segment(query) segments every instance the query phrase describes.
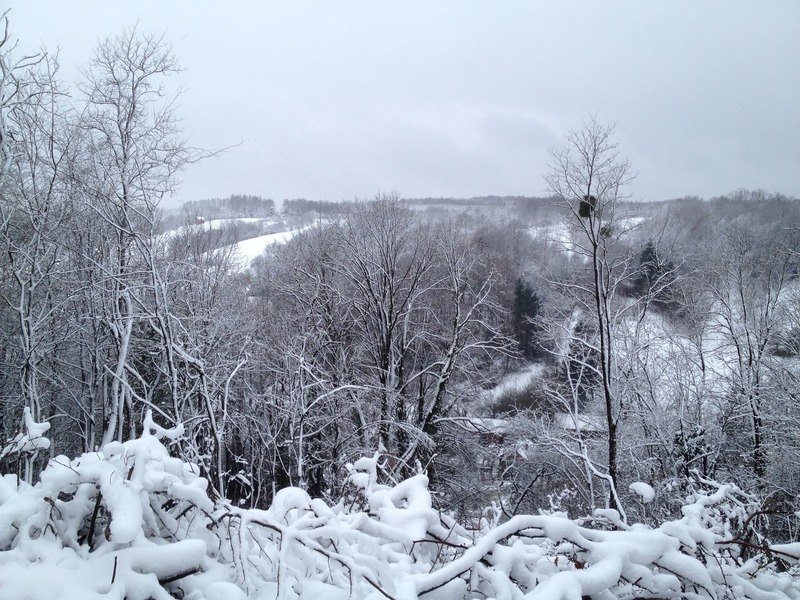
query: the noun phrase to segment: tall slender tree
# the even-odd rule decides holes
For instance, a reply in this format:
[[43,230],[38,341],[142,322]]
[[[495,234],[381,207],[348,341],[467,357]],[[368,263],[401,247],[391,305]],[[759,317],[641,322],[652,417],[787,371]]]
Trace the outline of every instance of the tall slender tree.
[[582,257],[579,269],[588,271],[572,281],[560,281],[559,286],[571,298],[588,323],[589,336],[579,336],[575,339],[590,351],[581,354],[596,356],[596,361],[585,362],[585,370],[597,376],[604,410],[607,440],[606,479],[610,488],[610,504],[616,508],[622,509],[618,496],[620,423],[623,413],[623,390],[614,349],[616,324],[621,315],[615,300],[629,274],[630,255],[618,252],[620,225],[617,220],[618,203],[626,197],[626,186],[634,179],[629,163],[619,156],[612,126],[601,124],[592,118],[582,129],[569,131],[565,148],[551,154],[550,173],[545,177],[550,190],[564,209],[575,232],[571,249]]
[[[104,394],[102,444],[132,436],[136,420],[133,410],[135,400],[147,400],[146,379],[137,376],[133,354],[136,339],[149,316],[168,309],[164,306],[163,286],[159,284],[154,260],[159,201],[177,187],[176,174],[194,157],[182,138],[174,108],[174,97],[168,93],[164,79],[178,71],[178,63],[162,36],[141,33],[133,26],[118,36],[106,39],[99,44],[80,87],[86,105],[80,121],[85,134],[87,161],[83,171],[83,195],[88,207],[94,212],[104,233],[104,249],[98,254],[96,247],[86,247],[86,253],[98,272],[96,282],[102,303],[102,323],[108,331],[112,346],[106,360],[109,385]],[[161,351],[172,352],[172,339],[165,325],[168,321],[162,313],[156,320],[162,340]]]

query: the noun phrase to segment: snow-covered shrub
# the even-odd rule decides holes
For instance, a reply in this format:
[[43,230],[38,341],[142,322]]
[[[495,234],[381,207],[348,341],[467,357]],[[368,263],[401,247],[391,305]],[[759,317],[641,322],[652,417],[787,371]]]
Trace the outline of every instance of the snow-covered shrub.
[[22,427],[21,431],[8,441],[0,450],[0,467],[6,462],[16,462],[15,470],[27,483],[31,483],[34,470],[34,463],[41,452],[46,451],[50,448],[51,440],[44,435],[50,428],[50,423],[46,422],[39,423],[35,420],[29,407],[25,407],[23,411]]
[[19,483],[12,475],[0,479],[0,562],[0,598],[69,598],[170,599],[169,586],[190,574],[217,570],[211,558],[215,536],[206,528],[214,507],[205,492],[206,482],[193,466],[171,456],[157,436],[176,436],[181,432],[167,432],[156,426],[148,414],[142,437],[128,442],[107,444],[102,452],[85,454],[74,460],[59,455],[51,460],[35,486]]
[[[250,510],[210,500],[195,466],[170,456],[160,437],[177,437],[181,432],[160,430],[148,417],[142,438],[122,444],[109,443],[101,453],[89,453],[71,461],[62,456],[53,459],[33,487],[10,475],[0,479],[0,598],[39,600],[52,599],[261,600],[305,598],[382,598],[440,600],[484,598],[535,599],[709,598],[800,599],[798,563],[800,544],[772,545],[752,532],[761,505],[736,487],[703,480],[688,494],[680,516],[657,527],[624,524],[615,510],[600,510],[590,519],[572,520],[562,513],[519,515],[502,522],[501,511],[488,509],[477,528],[469,529],[434,508],[426,476],[419,474],[392,486],[378,483],[379,456],[361,459],[350,467],[344,500],[332,506],[294,487],[278,491],[269,510]],[[631,491],[650,501],[653,490],[641,484]]]
[[393,486],[379,485],[377,474],[379,456],[360,460],[350,467],[347,499],[332,507],[296,488],[279,490],[269,510],[243,510],[231,506],[217,516],[223,551],[237,568],[238,579],[252,597],[305,598],[365,598],[375,594],[407,598],[413,597],[413,577],[427,573],[454,559],[456,549],[466,549],[467,531],[434,509],[425,476],[418,475]]

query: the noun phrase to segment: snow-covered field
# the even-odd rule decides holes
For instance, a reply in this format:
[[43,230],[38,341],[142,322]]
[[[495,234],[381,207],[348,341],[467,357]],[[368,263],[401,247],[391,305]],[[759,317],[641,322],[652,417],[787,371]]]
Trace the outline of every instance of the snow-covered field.
[[236,248],[237,254],[241,257],[244,264],[249,266],[252,261],[263,253],[269,247],[274,244],[282,244],[287,242],[300,232],[305,230],[308,227],[298,229],[265,235],[244,240],[236,244]]
[[560,224],[530,227],[527,231],[531,238],[553,245],[560,250],[564,255],[572,258],[580,256],[584,261],[586,259],[580,251],[573,239],[571,231],[566,223],[558,223]]
[[[235,251],[241,262],[242,268],[247,268],[255,258],[263,254],[266,249],[275,244],[284,244],[300,232],[311,226],[257,236],[243,240],[235,244]],[[237,223],[254,224],[261,224],[265,227],[274,227],[278,226],[275,218],[227,218],[210,220],[195,225],[183,226],[165,233],[164,237],[168,239],[176,236],[194,231],[209,231],[222,229],[233,226]]]

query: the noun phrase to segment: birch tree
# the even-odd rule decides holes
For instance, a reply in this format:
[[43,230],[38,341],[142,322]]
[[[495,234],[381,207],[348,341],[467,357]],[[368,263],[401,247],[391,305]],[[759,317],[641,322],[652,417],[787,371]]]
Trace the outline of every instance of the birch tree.
[[106,367],[110,381],[103,410],[104,428],[102,443],[131,436],[136,422],[133,412],[135,388],[143,379],[135,376],[132,356],[137,324],[148,314],[144,299],[149,296],[157,303],[161,298],[159,286],[154,282],[154,248],[158,205],[177,185],[176,173],[193,157],[180,135],[173,99],[167,92],[163,79],[177,72],[178,64],[163,37],[140,33],[134,26],[119,36],[101,41],[80,85],[85,104],[81,121],[85,134],[87,163],[84,168],[83,191],[85,200],[106,231],[105,248],[98,258],[95,249],[87,248],[87,254],[99,272],[100,296],[104,298],[102,322],[109,332],[113,350]]
[[39,62],[36,71],[28,71],[28,101],[13,107],[9,114],[15,133],[13,141],[9,144],[14,160],[7,170],[4,192],[0,201],[0,237],[6,249],[7,269],[13,284],[1,295],[15,316],[15,347],[18,352],[19,392],[34,421],[41,421],[43,400],[40,382],[43,376],[52,378],[44,369],[44,362],[52,357],[55,341],[50,330],[53,323],[60,320],[68,288],[65,284],[65,252],[60,239],[62,230],[69,220],[69,207],[64,198],[69,185],[66,174],[74,157],[75,146],[55,78],[55,61],[46,58]]

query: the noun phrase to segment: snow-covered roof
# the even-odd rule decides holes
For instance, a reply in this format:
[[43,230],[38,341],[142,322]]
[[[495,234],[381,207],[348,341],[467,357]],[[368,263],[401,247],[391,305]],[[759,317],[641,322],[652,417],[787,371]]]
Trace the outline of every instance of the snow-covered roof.
[[476,433],[485,433],[502,434],[508,432],[508,425],[505,419],[477,417],[466,418],[469,427],[474,428]]
[[598,415],[577,414],[567,413],[555,413],[553,421],[556,426],[562,429],[573,431],[598,432],[606,432],[606,427],[603,416]]

